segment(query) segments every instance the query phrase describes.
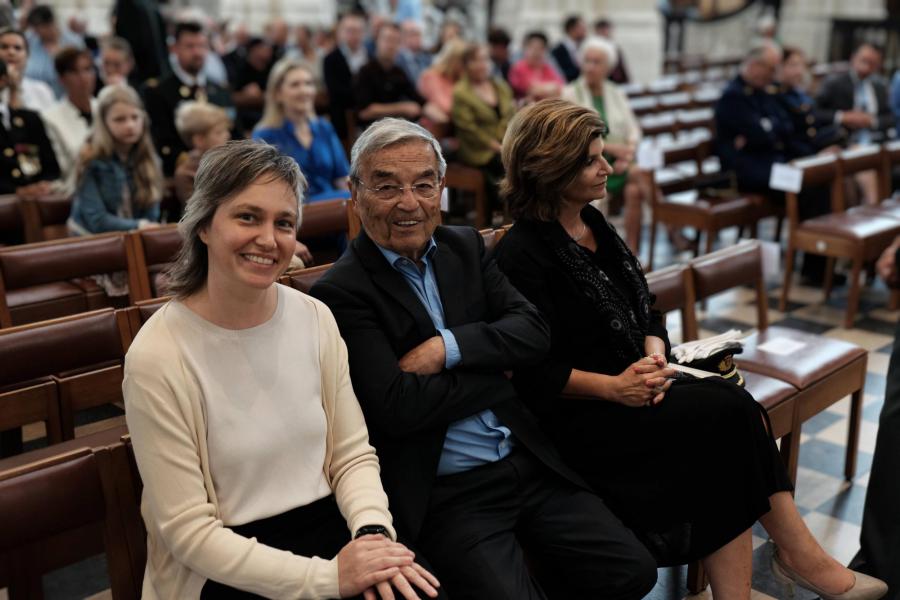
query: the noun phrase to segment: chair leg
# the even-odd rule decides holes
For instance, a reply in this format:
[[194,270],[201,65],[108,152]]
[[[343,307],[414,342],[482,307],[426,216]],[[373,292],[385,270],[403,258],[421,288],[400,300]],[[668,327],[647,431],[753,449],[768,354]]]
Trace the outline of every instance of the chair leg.
[[700,561],[694,561],[688,565],[687,588],[691,594],[698,594],[707,588],[708,582],[704,567]]
[[890,295],[888,310],[897,310],[900,305],[900,290],[891,290]]
[[845,317],[844,327],[848,329],[852,328],[858,308],[860,295],[860,276],[862,269],[862,258],[856,257],[854,260],[850,277],[850,286],[848,299],[847,310]]
[[796,485],[796,479],[797,475],[799,446],[800,435],[799,431],[793,431],[781,437],[780,448],[780,453],[790,480],[792,484]]
[[652,271],[653,265],[657,232],[657,219],[655,210],[652,212],[649,235],[649,254],[647,262],[647,272]]
[[787,304],[794,266],[794,262],[795,252],[793,246],[789,245],[785,258],[785,268],[783,284],[779,304],[779,309],[781,312],[785,312],[787,308]]
[[717,230],[713,228],[710,228],[705,231],[706,237],[705,250],[705,254],[708,254],[712,252],[717,233]]
[[832,257],[826,257],[826,263],[823,282],[824,298],[827,301],[833,288],[833,280],[835,263],[835,259]]
[[774,240],[776,243],[780,243],[782,233],[783,221],[783,217],[777,217],[776,224],[775,236]]
[[845,479],[852,482],[855,473],[857,458],[860,423],[863,399],[863,390],[861,389],[854,392],[851,396],[851,403],[848,428],[848,434],[845,461]]

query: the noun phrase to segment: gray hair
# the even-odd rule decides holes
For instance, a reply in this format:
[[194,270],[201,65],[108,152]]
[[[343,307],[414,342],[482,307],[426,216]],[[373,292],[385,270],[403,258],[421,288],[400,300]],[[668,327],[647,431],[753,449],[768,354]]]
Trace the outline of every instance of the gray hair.
[[238,140],[209,150],[203,155],[196,174],[193,194],[188,200],[178,228],[183,240],[182,246],[168,274],[167,288],[179,298],[183,299],[199,291],[206,282],[208,271],[208,253],[206,244],[200,239],[200,233],[209,226],[218,207],[243,191],[263,176],[267,182],[282,181],[292,190],[297,201],[298,215],[296,226],[300,225],[300,209],[307,182],[295,160],[280,153],[274,146],[250,140]]
[[446,170],[446,162],[441,151],[440,144],[431,133],[419,125],[403,119],[389,117],[378,120],[374,123],[359,136],[351,150],[351,163],[349,175],[351,181],[358,181],[361,167],[375,153],[387,147],[411,141],[421,141],[430,144],[437,158],[439,178],[443,180]]
[[578,57],[580,62],[584,61],[586,53],[591,50],[597,50],[605,54],[610,69],[615,68],[618,60],[618,52],[616,46],[608,40],[598,36],[592,36],[583,41],[578,50]]

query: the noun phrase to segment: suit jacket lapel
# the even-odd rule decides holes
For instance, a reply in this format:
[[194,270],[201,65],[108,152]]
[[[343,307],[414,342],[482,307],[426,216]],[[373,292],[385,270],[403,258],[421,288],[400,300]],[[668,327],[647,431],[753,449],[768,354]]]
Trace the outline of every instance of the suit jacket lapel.
[[461,289],[462,283],[461,279],[470,269],[463,263],[458,255],[454,252],[436,236],[437,247],[432,262],[444,312],[445,327],[449,327],[466,323],[466,306]]
[[372,274],[373,283],[402,306],[411,316],[414,320],[423,340],[435,335],[435,327],[426,309],[400,273],[395,270],[388,262],[372,240],[362,230],[358,237],[353,241],[352,246],[366,269]]

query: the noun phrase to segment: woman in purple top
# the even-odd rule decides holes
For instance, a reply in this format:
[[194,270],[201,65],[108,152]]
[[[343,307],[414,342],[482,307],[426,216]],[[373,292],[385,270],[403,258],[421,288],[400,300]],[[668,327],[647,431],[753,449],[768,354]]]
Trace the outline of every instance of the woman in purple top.
[[344,149],[331,124],[315,115],[314,102],[316,91],[314,70],[307,64],[298,58],[284,58],[276,63],[271,70],[266,91],[266,102],[263,116],[253,133],[253,138],[276,146],[283,154],[293,157],[299,165],[309,184],[307,201],[313,201],[335,198],[349,198],[347,177],[349,166]]

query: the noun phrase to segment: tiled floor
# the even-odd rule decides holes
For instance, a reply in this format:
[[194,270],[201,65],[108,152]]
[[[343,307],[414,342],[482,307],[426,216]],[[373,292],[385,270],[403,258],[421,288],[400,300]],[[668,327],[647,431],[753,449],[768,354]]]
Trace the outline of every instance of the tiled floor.
[[[860,429],[858,464],[854,481],[846,482],[843,477],[844,452],[848,426],[849,398],[843,400],[803,424],[795,501],[808,526],[824,548],[845,565],[858,551],[863,506],[884,392],[888,364],[899,312],[887,310],[888,291],[879,281],[863,292],[861,310],[851,330],[842,327],[848,288],[837,288],[826,303],[821,289],[792,286],[789,310],[784,315],[770,307],[776,307],[781,288],[780,281],[771,281],[769,291],[770,303],[769,324],[796,328],[855,343],[869,350],[868,371],[864,399],[863,418]],[[711,335],[735,327],[749,333],[755,326],[754,294],[749,290],[738,289],[712,299],[705,310],[698,315],[702,335]],[[771,576],[768,562],[772,547],[763,528],[758,523],[753,532],[754,558],[753,599],[787,598],[786,592]],[[685,585],[686,568],[660,570],[658,584],[648,598],[655,600],[680,600],[684,598],[710,598],[709,589],[697,596],[688,596]],[[687,259],[687,255],[673,256],[667,246],[655,257],[659,267]],[[667,323],[673,339],[680,339],[678,313],[669,314]],[[801,600],[817,597],[798,588],[796,597]],[[734,235],[723,234],[721,242],[733,242]]]
[[[879,283],[865,291],[860,314],[853,329],[841,328],[847,288],[838,288],[827,303],[823,302],[821,290],[802,287],[792,288],[790,307],[785,315],[774,309],[780,289],[778,282],[772,282],[770,290],[770,323],[819,333],[858,344],[870,351],[863,417],[860,433],[858,467],[853,483],[845,482],[842,475],[848,415],[848,399],[844,399],[805,423],[801,439],[796,502],[809,527],[826,549],[846,565],[857,550],[863,504],[884,390],[888,362],[898,312],[887,311],[887,290]],[[749,333],[755,325],[754,295],[748,290],[737,289],[710,300],[706,309],[699,316],[702,335],[713,334],[735,326]],[[104,563],[97,559],[60,571],[44,579],[47,600],[93,597],[106,598]],[[764,530],[758,524],[753,533],[754,556],[753,599],[786,598],[783,588],[772,580],[768,564],[771,548]],[[654,600],[680,600],[686,596],[686,567],[676,569],[660,569],[658,584],[648,598]],[[119,424],[125,417],[114,407],[84,418],[77,432],[84,434],[96,428]],[[686,255],[674,255],[664,240],[658,247],[656,262],[659,267],[690,258]],[[672,313],[667,324],[673,341],[680,340],[680,325],[677,313]],[[815,596],[798,589],[796,599],[806,600]],[[723,234],[719,245],[734,242],[734,235]],[[30,438],[43,436],[37,428],[25,433]],[[708,590],[695,598],[711,597]],[[5,592],[0,589],[0,600],[5,600]]]

